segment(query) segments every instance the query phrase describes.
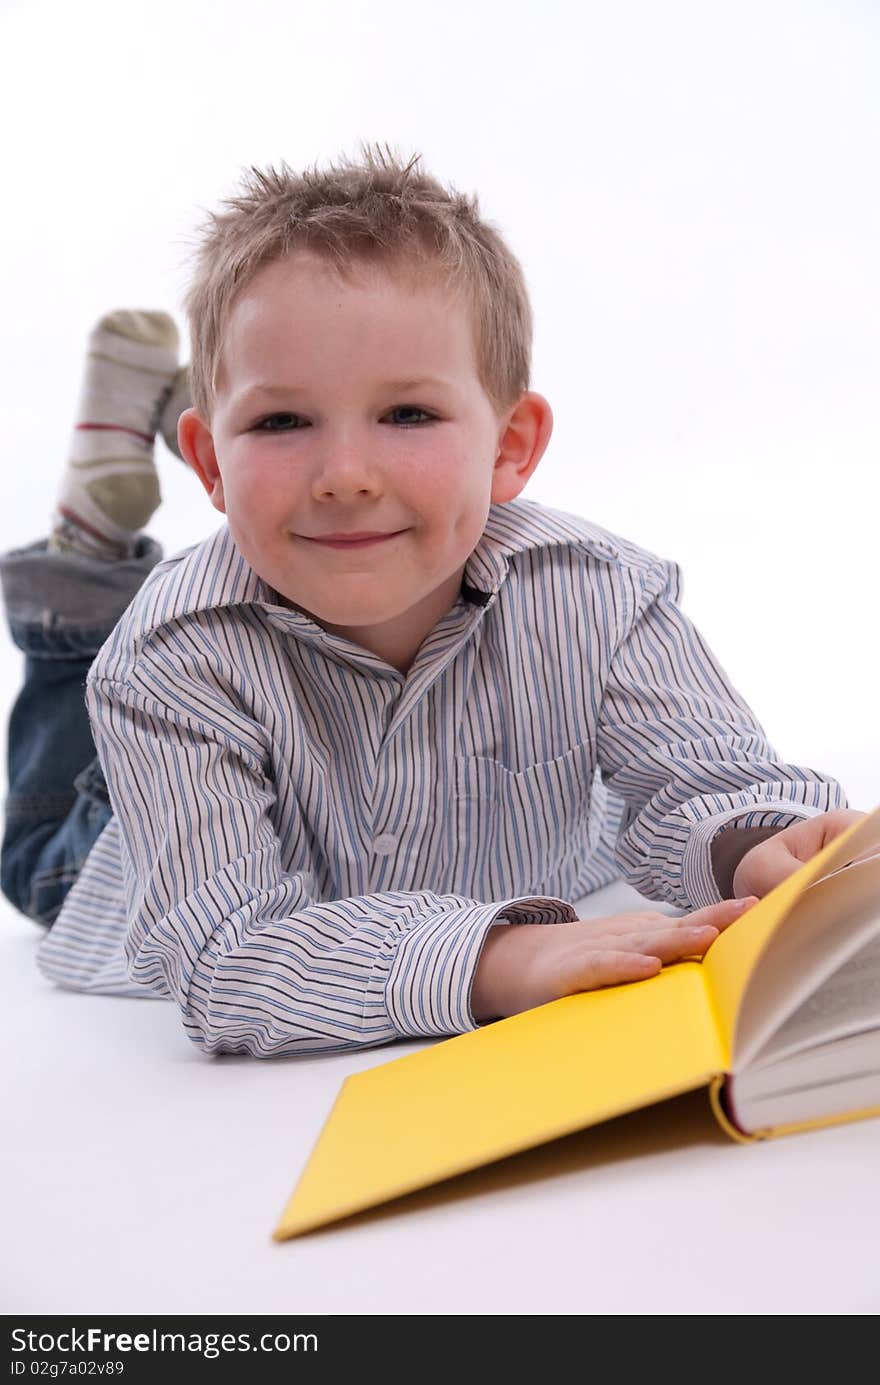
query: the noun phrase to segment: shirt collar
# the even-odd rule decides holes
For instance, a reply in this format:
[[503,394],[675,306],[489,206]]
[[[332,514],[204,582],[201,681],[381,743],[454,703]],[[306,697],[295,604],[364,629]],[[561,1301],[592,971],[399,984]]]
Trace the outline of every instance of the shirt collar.
[[[131,633],[141,636],[171,620],[201,611],[240,605],[256,605],[268,609],[275,623],[313,633],[321,629],[311,617],[281,604],[278,593],[253,570],[238,549],[226,523],[210,537],[160,562],[150,573],[128,612],[136,627]],[[506,579],[511,559],[520,552],[553,544],[582,542],[589,536],[594,547],[609,549],[602,530],[573,515],[519,497],[505,503],[491,506],[483,533],[465,563],[461,592],[464,603],[489,609]]]

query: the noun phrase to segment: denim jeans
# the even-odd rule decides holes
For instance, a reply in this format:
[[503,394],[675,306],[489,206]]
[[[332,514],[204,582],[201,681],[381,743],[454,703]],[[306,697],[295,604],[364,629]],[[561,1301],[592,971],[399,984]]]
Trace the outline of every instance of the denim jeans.
[[89,852],[112,815],[106,784],[96,752],[84,699],[86,675],[98,651],[151,570],[164,556],[159,543],[141,534],[133,558],[112,562],[69,551],[49,552],[46,538],[0,555],[0,582],[12,641],[24,654],[24,678],[9,717],[7,750],[8,784],[0,859],[0,890],[22,914],[43,925],[52,925]]

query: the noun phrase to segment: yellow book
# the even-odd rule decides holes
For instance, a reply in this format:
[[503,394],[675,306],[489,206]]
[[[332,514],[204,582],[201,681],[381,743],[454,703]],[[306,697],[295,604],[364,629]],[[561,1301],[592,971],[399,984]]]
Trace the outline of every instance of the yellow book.
[[680,962],[643,981],[572,995],[447,1040],[347,1078],[273,1235],[280,1241],[585,1127],[697,1088],[706,1088],[717,1121],[732,1138],[747,1141],[880,1114],[880,805],[783,881],[719,936],[701,961]]

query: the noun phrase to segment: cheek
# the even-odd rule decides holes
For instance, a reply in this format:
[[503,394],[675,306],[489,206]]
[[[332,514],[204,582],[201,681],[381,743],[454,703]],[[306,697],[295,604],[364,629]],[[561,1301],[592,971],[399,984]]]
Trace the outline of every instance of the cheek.
[[225,489],[228,505],[242,515],[275,514],[289,503],[290,484],[284,480],[284,470],[263,459],[244,459],[227,474]]
[[423,498],[435,508],[455,503],[476,492],[479,469],[476,459],[459,443],[438,433],[431,446],[415,448],[404,457],[395,468],[398,484]]
[[404,491],[427,495],[434,487],[439,479],[444,478],[450,466],[449,454],[435,443],[431,447],[424,446],[407,448],[387,457],[385,474],[387,482]]

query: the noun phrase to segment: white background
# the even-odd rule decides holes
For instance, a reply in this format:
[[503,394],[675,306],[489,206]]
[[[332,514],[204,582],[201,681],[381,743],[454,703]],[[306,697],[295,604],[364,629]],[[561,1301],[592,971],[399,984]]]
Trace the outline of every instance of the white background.
[[[0,120],[4,145],[0,274],[5,497],[0,509],[0,550],[42,537],[70,437],[87,330],[110,307],[166,308],[175,315],[188,354],[181,300],[195,228],[204,212],[235,192],[241,170],[282,160],[297,168],[356,153],[359,139],[387,141],[459,191],[478,192],[482,213],[502,230],[526,271],[537,321],[532,384],[552,403],[555,435],[524,496],[583,515],[683,566],[685,611],[696,623],[783,756],[840,777],[855,808],[880,803],[876,659],[880,324],[880,6],[848,0],[738,0],[730,6],[697,0],[447,1],[433,8],[396,0],[304,6],[284,0],[151,0],[151,4],[1,0]],[[169,554],[212,533],[221,522],[192,474],[157,442],[164,503],[148,528]],[[68,1149],[88,1150],[103,1135],[71,1110],[40,1164],[23,1144],[20,1165],[51,1182]],[[135,1253],[95,1271],[118,1296],[88,1295],[89,1306],[147,1303]],[[38,1245],[16,1306],[63,1308],[72,1265],[51,1281]],[[75,1260],[75,1227],[97,1226],[95,1247],[112,1243],[118,1204],[77,1206],[75,1174],[62,1235]],[[132,1003],[68,997],[55,1022],[112,1027]],[[520,1308],[554,1311],[538,1291],[491,1254],[491,1277]],[[254,1219],[260,1245],[296,1168],[284,1153]],[[22,662],[4,627],[0,628],[0,713],[16,694]],[[859,1309],[865,1297],[829,1277],[810,1302]],[[174,1244],[177,1212],[151,1204],[138,1215],[156,1225],[157,1246]],[[622,1265],[620,1298],[598,1298],[607,1311],[652,1311],[647,1271],[642,1299],[629,1299]],[[150,1008],[149,1027],[166,1025],[182,1061],[194,1059],[171,1010]],[[391,1217],[382,1274],[401,1279],[399,1223]],[[686,1297],[679,1311],[762,1311],[741,1296],[725,1306]],[[245,1063],[249,1092],[294,1080],[289,1064],[274,1077]],[[333,1077],[301,1133],[303,1158],[336,1087]],[[358,1310],[353,1297],[294,1298],[290,1306]],[[202,1304],[169,1289],[155,1306],[184,1312]],[[840,1220],[842,1259],[860,1221],[853,1205],[851,1221]],[[333,1264],[348,1264],[347,1243],[329,1241]],[[230,1181],[217,1159],[207,1161],[219,1192]],[[103,1037],[88,1064],[98,1092]],[[840,1134],[798,1148],[830,1152]],[[147,1262],[159,1286],[167,1282],[159,1259]],[[228,1303],[256,1304],[231,1284]],[[755,1251],[744,1220],[743,1264]],[[676,1312],[674,1278],[663,1305]],[[463,1251],[450,1246],[451,1275]]]
[[[43,536],[77,401],[85,336],[98,315],[115,306],[163,308],[174,314],[189,358],[181,300],[197,223],[236,189],[242,169],[284,159],[295,168],[356,152],[359,139],[387,141],[460,190],[473,192],[523,263],[537,318],[532,385],[551,401],[555,434],[524,496],[575,511],[683,565],[684,605],[783,756],[843,777],[848,766],[871,767],[873,794],[852,804],[865,810],[880,801],[880,738],[876,731],[876,538],[880,492],[880,255],[880,6],[848,0],[742,0],[723,6],[697,0],[544,2],[451,0],[431,9],[400,0],[306,6],[274,0],[151,0],[150,6],[5,0],[0,21],[4,66],[0,110],[4,138],[2,367],[6,502],[0,508],[0,548]],[[149,527],[169,553],[207,536],[222,522],[193,475],[157,441],[164,503]],[[21,663],[4,626],[0,634],[0,677],[8,705]]]

